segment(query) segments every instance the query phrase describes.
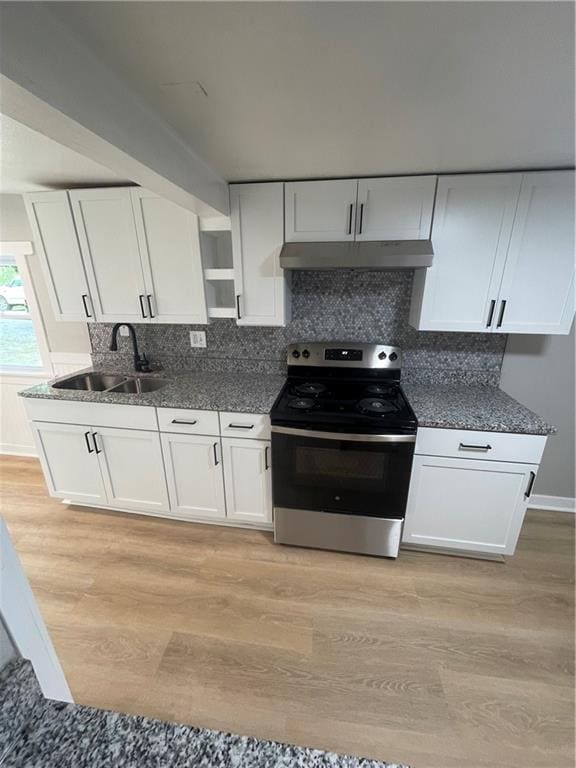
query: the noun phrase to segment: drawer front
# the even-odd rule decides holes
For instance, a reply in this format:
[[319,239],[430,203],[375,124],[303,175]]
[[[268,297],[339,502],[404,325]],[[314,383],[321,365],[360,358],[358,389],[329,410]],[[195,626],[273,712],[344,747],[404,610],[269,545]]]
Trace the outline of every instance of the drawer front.
[[252,414],[232,412],[220,412],[220,432],[222,436],[231,437],[241,437],[255,439],[270,439],[270,420],[268,415],[264,414]]
[[137,406],[129,405],[42,399],[24,398],[25,409],[29,418],[34,421],[38,421],[108,427],[149,430],[157,431],[158,427],[155,407],[146,406]]
[[539,464],[546,442],[546,436],[491,432],[426,428],[418,428],[415,453],[420,455],[439,456],[513,462],[519,463]]
[[159,429],[162,432],[188,434],[209,435],[219,436],[219,428],[218,411],[183,409],[157,408]]

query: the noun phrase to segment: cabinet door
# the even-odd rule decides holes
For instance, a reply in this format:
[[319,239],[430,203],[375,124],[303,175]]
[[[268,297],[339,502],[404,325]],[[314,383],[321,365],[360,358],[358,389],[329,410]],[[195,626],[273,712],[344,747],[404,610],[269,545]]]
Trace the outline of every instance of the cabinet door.
[[356,218],[356,240],[405,240],[428,239],[430,235],[436,183],[436,176],[386,178],[358,180],[358,206]]
[[355,214],[358,180],[330,180],[323,181],[288,182],[285,186],[285,204],[286,242],[301,241],[307,242],[318,241],[354,241]]
[[270,464],[270,441],[249,439],[222,438],[224,472],[226,495],[227,517],[232,520],[259,523],[272,523],[271,475]]
[[106,493],[90,428],[86,426],[53,423],[33,422],[32,425],[34,437],[46,481],[51,495],[73,501],[99,506],[106,503]]
[[140,188],[131,189],[135,220],[146,285],[146,307],[153,323],[207,323],[207,318],[203,274],[201,261],[198,218],[193,213],[167,200]]
[[403,537],[404,543],[478,552],[495,553],[511,555],[515,549],[527,505],[527,495],[539,466],[533,465],[465,459],[455,459],[416,455],[414,459]]
[[230,189],[234,275],[238,314],[237,325],[284,326],[289,319],[289,299],[284,271],[279,267],[279,255],[284,239],[283,214],[283,183],[232,185]]
[[31,193],[23,196],[32,231],[35,250],[39,258],[55,317],[59,320],[81,321],[88,322],[93,321],[93,315],[87,282],[68,196],[65,191]]
[[157,432],[125,429],[94,427],[93,433],[109,505],[120,509],[140,511],[148,513],[160,513],[168,511],[169,507],[160,437]]
[[439,177],[432,232],[434,255],[432,267],[416,271],[410,318],[410,323],[420,330],[472,331],[490,332],[496,323],[496,307],[521,181],[521,174],[483,174]]
[[182,517],[224,519],[226,515],[220,439],[216,437],[178,434],[162,434],[162,444],[169,492],[171,513],[176,513]]
[[539,172],[524,174],[501,288],[497,323],[501,321],[499,331],[506,333],[568,334],[574,317],[575,297],[574,293],[575,255],[574,230],[575,220],[574,171],[559,172]]
[[148,312],[145,302],[146,293],[129,188],[102,188],[85,190],[72,190],[69,194],[93,301],[96,318],[98,322],[148,322]]

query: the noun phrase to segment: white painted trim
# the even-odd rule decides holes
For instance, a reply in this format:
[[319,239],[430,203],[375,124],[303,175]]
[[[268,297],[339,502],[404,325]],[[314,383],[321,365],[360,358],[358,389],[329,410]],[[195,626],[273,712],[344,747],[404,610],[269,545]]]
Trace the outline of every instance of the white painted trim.
[[25,457],[37,458],[37,452],[33,448],[23,447],[16,444],[6,443],[0,443],[0,455],[20,456]]
[[23,256],[32,255],[34,252],[33,244],[28,241],[0,241],[0,256]]
[[0,516],[0,615],[20,655],[30,660],[41,688],[46,698],[70,702],[74,702],[57,655],[27,579],[11,540],[4,520]]
[[528,508],[546,511],[559,511],[572,513],[576,513],[576,499],[571,497],[564,497],[545,495],[533,495],[530,499]]

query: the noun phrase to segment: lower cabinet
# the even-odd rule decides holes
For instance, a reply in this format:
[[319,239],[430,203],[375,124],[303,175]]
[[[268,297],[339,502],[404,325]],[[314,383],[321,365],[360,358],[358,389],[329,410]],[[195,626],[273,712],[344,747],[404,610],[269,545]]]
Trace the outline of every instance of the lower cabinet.
[[461,458],[415,455],[402,543],[481,553],[492,553],[510,555],[514,553],[538,465]]
[[158,514],[169,511],[169,507],[159,434],[151,431],[73,425],[68,424],[33,422],[33,431],[47,482],[52,495],[75,502]]
[[222,438],[224,475],[226,494],[227,518],[239,522],[272,523],[271,471],[270,466],[270,441],[236,438]]
[[225,519],[226,513],[220,437],[198,435],[176,434],[162,434],[162,447],[164,455],[167,483],[169,491],[171,512],[183,517]]

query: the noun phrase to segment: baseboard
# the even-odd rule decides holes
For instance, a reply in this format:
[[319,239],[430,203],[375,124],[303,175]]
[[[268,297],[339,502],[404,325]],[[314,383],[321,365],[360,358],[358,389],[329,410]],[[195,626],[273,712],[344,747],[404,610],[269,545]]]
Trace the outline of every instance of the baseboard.
[[564,497],[544,495],[533,495],[530,499],[528,507],[531,509],[536,509],[546,511],[558,511],[576,513],[576,499],[571,497]]
[[37,458],[37,453],[35,450],[34,446],[22,446],[6,443],[0,443],[0,455],[7,455],[29,457]]

